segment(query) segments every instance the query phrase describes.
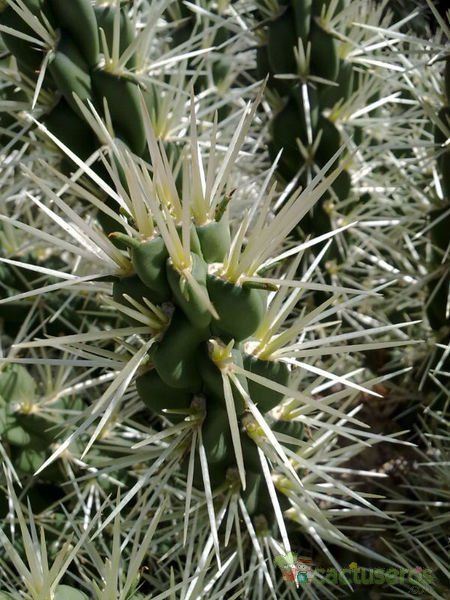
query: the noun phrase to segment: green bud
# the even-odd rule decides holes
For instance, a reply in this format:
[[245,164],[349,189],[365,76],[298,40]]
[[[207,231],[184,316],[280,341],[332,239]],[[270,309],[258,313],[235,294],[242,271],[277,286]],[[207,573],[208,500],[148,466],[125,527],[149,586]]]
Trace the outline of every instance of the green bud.
[[113,125],[117,136],[125,141],[134,153],[141,157],[145,149],[146,145],[145,129],[138,92],[136,84],[128,79],[103,70],[94,70],[92,73],[92,78],[94,90],[99,103],[103,107],[103,101],[106,100]]
[[276,74],[289,74],[297,71],[297,66],[294,53],[294,47],[297,48],[297,36],[295,28],[294,15],[293,11],[291,7],[285,7],[282,11],[274,20],[270,21],[268,28],[268,54],[271,70]]
[[313,20],[311,28],[310,38],[311,48],[311,63],[312,71],[315,75],[331,81],[335,81],[338,75],[339,67],[339,61],[337,41],[330,33],[326,31],[318,24]]
[[202,428],[202,438],[208,460],[208,464],[217,465],[232,461],[234,456],[234,452],[229,424],[227,411],[223,408],[215,406],[211,402],[207,402],[207,413]]
[[226,219],[224,218],[218,222],[214,221],[205,225],[199,226],[196,229],[200,243],[202,253],[206,263],[223,262],[230,248],[231,240],[229,225]]
[[197,392],[201,390],[202,382],[198,368],[198,350],[201,342],[207,339],[210,334],[208,328],[198,328],[188,321],[181,311],[176,310],[172,317],[171,322],[161,341],[155,350],[153,356],[154,365],[160,377],[167,385],[175,388]]
[[142,243],[121,233],[112,233],[110,237],[123,243],[129,247],[132,262],[137,274],[141,280],[149,290],[156,303],[161,303],[170,300],[172,294],[166,278],[165,267],[168,256],[167,249],[162,238],[158,237]]
[[90,0],[49,0],[59,26],[68,32],[82,53],[88,65],[93,66],[97,63],[99,55],[99,44],[97,24],[93,7]]
[[3,429],[1,436],[8,443],[13,446],[22,447],[28,446],[31,440],[31,435],[24,429],[18,425],[9,427],[4,429],[2,424],[1,423],[1,415],[0,418],[0,429]]
[[311,25],[311,13],[313,0],[291,0],[291,4],[293,9],[295,20],[296,36],[301,39],[305,48]]
[[336,80],[337,86],[328,85],[323,87],[320,93],[320,103],[322,108],[331,108],[339,102],[339,101],[344,102],[350,97],[353,91],[354,79],[354,74],[353,65],[349,62],[345,60],[340,60],[339,65],[339,72]]
[[[107,43],[110,55],[112,56],[114,32],[114,25],[116,10],[116,5],[109,4],[104,4],[94,8],[98,29],[103,29]],[[127,8],[120,8],[120,28],[120,35],[119,53],[122,54],[135,39],[136,33],[131,20],[126,13]],[[136,58],[133,54],[126,64],[126,69],[133,69],[136,65]]]
[[287,94],[292,84],[291,81],[275,78],[271,68],[269,59],[268,44],[263,44],[265,45],[258,46],[256,50],[256,73],[257,79],[265,79],[268,75],[268,88],[277,91],[279,95]]
[[[125,299],[124,294],[129,296],[141,304],[145,306],[144,297],[154,304],[159,304],[164,298],[162,295],[154,292],[147,287],[137,275],[118,279],[113,283],[113,297],[115,301],[123,305],[136,310],[135,306]],[[131,325],[143,324],[124,314],[122,318],[126,319]]]
[[201,295],[198,290],[173,267],[170,260],[167,261],[167,280],[175,298],[176,303],[195,327],[202,328],[208,327],[211,321],[212,316],[206,301],[209,299],[206,284],[207,270],[207,266],[204,260],[198,255],[192,252],[191,256],[192,262],[191,274],[203,292]]
[[213,322],[213,329],[220,333],[224,333],[237,341],[240,341],[249,337],[254,333],[261,322],[265,313],[266,307],[266,292],[235,285],[213,275],[208,275],[207,282],[208,291],[212,302],[219,316],[219,320]]
[[25,368],[20,365],[11,364],[3,367],[0,371],[0,394],[5,400],[8,403],[12,402],[17,403],[30,403],[35,399],[36,393],[36,385],[34,380]]
[[318,123],[318,131],[322,132],[319,144],[315,154],[315,161],[321,166],[325,165],[339,149],[341,145],[341,137],[338,130],[332,121],[320,115]]
[[55,591],[54,600],[88,600],[88,597],[84,593],[77,589],[73,587],[65,585],[59,585]]
[[[13,463],[16,470],[26,475],[33,476],[36,471],[40,468],[47,459],[49,455],[48,451],[44,450],[39,450],[28,447],[27,448],[23,448],[13,455]],[[60,469],[60,463],[57,461],[51,464],[39,474],[39,479],[45,481],[59,482],[65,478]]]
[[[266,360],[262,360],[246,354],[244,357],[244,365],[245,369],[255,374],[266,378],[274,382],[284,386],[288,386],[290,374],[287,364],[280,361]],[[248,379],[248,387],[250,396],[253,402],[257,405],[259,410],[264,413],[269,411],[280,403],[284,395],[260,384]]]
[[[181,409],[189,407],[192,399],[192,394],[188,391],[167,385],[161,378],[156,370],[151,370],[139,376],[136,380],[136,387],[140,398],[148,409],[153,413],[162,414],[164,409]],[[170,420],[178,420],[183,418],[182,416],[167,414],[165,416]]]
[[83,116],[74,97],[75,93],[82,102],[93,99],[92,85],[89,71],[89,67],[78,47],[67,33],[62,33],[53,58],[49,61],[49,70],[59,90],[60,90],[71,109],[83,119]]
[[282,175],[288,180],[294,177],[304,163],[304,159],[300,153],[297,140],[299,140],[305,145],[307,145],[306,125],[302,127],[302,123],[299,108],[299,103],[292,95],[288,100],[283,108],[274,116],[271,126],[272,139],[271,144],[271,157],[273,160],[282,148],[283,152],[279,162],[279,169]]

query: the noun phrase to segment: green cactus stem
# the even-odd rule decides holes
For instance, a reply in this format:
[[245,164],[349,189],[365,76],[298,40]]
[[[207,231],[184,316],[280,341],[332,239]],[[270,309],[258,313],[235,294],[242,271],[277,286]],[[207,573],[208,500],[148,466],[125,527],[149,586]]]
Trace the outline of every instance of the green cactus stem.
[[62,2],[59,0],[48,0],[52,9],[59,27],[64,30],[69,34],[77,48],[82,52],[85,60],[89,67],[94,67],[97,63],[99,59],[99,44],[98,27],[94,10],[91,2],[84,0],[72,0],[69,2]]
[[[201,375],[203,380],[204,392],[208,400],[207,407],[217,404],[225,409],[225,404],[222,375],[220,369],[220,365],[216,364],[213,358],[214,353],[206,345],[201,349],[199,365]],[[235,408],[238,415],[243,413],[245,406],[241,394],[235,389],[233,389],[233,395],[235,403]],[[233,348],[230,353],[229,358],[235,365],[242,367],[243,363],[242,354],[240,350]],[[240,376],[239,379],[245,390],[247,390],[247,383],[244,377]]]
[[265,313],[267,294],[263,291],[237,285],[224,280],[217,276],[209,274],[207,278],[207,286],[211,300],[220,318],[213,323],[213,329],[219,333],[222,333],[237,341],[241,341],[251,336],[259,326]]
[[[168,385],[160,377],[156,370],[150,370],[139,376],[136,380],[136,385],[139,396],[147,408],[153,413],[158,414],[163,414],[164,409],[183,409],[189,407],[192,399],[191,392]],[[174,420],[174,415],[167,415],[170,419]]]
[[168,385],[175,388],[195,392],[201,391],[202,381],[199,370],[199,360],[200,344],[210,336],[209,329],[196,327],[185,317],[181,311],[175,310],[168,328],[153,354],[153,363],[161,379]]
[[190,280],[186,279],[183,273],[180,274],[174,267],[169,258],[167,262],[167,279],[176,301],[178,305],[192,324],[199,328],[205,328],[209,326],[212,317],[208,303],[208,293],[206,285],[207,273],[207,266],[203,258],[192,252],[191,256],[192,266],[190,270]]
[[[290,372],[287,364],[276,360],[262,360],[250,355],[244,354],[244,367],[249,371],[284,386],[288,386],[290,377]],[[249,379],[248,385],[251,398],[257,405],[260,411],[264,413],[269,411],[279,404],[285,396]]]
[[230,249],[231,239],[229,225],[226,219],[222,218],[219,222],[213,221],[204,225],[198,226],[197,225],[196,230],[203,256],[207,263],[223,262],[224,259]]
[[136,273],[142,282],[148,289],[152,302],[159,303],[167,301],[171,298],[171,290],[165,272],[165,265],[169,255],[163,240],[160,236],[147,241],[141,242],[122,233],[115,232],[110,234],[110,238],[118,241],[129,248],[132,262],[135,269]]

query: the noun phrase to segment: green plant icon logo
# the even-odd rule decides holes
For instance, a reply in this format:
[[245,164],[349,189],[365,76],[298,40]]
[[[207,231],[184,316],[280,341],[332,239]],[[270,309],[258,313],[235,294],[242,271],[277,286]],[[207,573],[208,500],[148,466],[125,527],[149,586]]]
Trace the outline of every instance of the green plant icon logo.
[[305,572],[299,572],[297,575],[297,581],[300,583],[306,583],[308,580],[308,574]]
[[283,581],[295,583],[298,588],[298,583],[307,583],[312,581],[313,577],[312,560],[305,557],[300,557],[294,552],[289,552],[285,555],[280,555],[275,558],[274,563],[281,569]]

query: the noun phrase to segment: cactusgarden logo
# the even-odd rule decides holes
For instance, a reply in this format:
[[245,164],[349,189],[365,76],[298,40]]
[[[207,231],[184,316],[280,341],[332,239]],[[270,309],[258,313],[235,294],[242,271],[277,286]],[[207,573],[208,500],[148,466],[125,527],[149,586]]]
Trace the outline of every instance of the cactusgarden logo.
[[300,583],[311,583],[314,577],[312,560],[308,558],[299,556],[294,552],[290,552],[285,555],[280,555],[276,557],[274,563],[281,569],[283,580],[295,583],[298,588]]
[[286,554],[275,557],[274,562],[280,568],[283,580],[290,583],[295,583],[297,589],[301,585],[312,584],[315,578],[323,584],[341,584],[374,585],[391,584],[430,585],[434,579],[432,570],[419,566],[412,568],[376,568],[372,569],[360,566],[354,561],[350,563],[348,567],[340,570],[333,568],[313,568],[313,560],[291,551]]

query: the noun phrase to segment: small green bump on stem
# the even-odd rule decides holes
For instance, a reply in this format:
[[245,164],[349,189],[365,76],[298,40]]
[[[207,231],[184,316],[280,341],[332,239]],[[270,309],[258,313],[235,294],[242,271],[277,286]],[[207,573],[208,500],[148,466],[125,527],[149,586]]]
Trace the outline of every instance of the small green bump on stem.
[[202,436],[206,454],[208,459],[208,464],[217,465],[232,460],[233,454],[233,448],[228,419],[227,412],[224,406],[216,405],[207,401],[206,416],[202,428]]
[[79,48],[65,32],[58,41],[57,46],[49,63],[49,70],[58,88],[62,93],[66,101],[71,108],[80,118],[84,118],[82,113],[74,97],[74,93],[83,104],[93,99],[92,83],[88,65]]
[[153,302],[157,304],[169,301],[172,295],[167,279],[165,265],[168,258],[168,253],[164,241],[161,237],[156,237],[146,241],[140,241],[120,232],[114,232],[108,236],[124,245],[131,251],[131,259],[134,269],[141,280],[149,289],[152,293]]
[[184,270],[180,273],[173,265],[170,259],[167,260],[167,265],[166,270],[168,283],[177,303],[188,319],[197,327],[201,328],[206,327],[210,324],[212,316],[212,308],[206,285],[207,270],[207,266],[202,257],[192,252],[191,257],[191,268]]
[[231,242],[230,228],[227,220],[223,219],[219,221],[213,221],[196,227],[197,234],[204,259],[208,263],[222,263],[230,250]]
[[212,302],[219,316],[219,320],[213,323],[214,328],[216,328],[218,333],[228,335],[238,341],[245,339],[252,335],[256,330],[260,324],[264,316],[266,309],[266,300],[264,291],[246,288],[233,284],[213,275],[208,275],[207,280],[208,291]]
[[[249,371],[269,380],[268,383],[273,382],[285,386],[289,386],[290,373],[288,365],[280,361],[265,360],[246,354],[244,356],[244,367]],[[259,410],[263,413],[270,411],[282,401],[284,394],[275,391],[270,388],[249,379],[248,385],[249,393],[252,399],[257,405]]]
[[99,46],[98,32],[94,9],[90,0],[49,0],[52,9],[58,21],[58,25],[66,30],[74,40],[84,55],[85,59],[90,66],[94,65],[98,62]]
[[[147,408],[152,412],[158,414],[164,414],[165,409],[185,409],[189,408],[191,402],[192,394],[187,390],[171,387],[164,382],[155,370],[151,370],[139,376],[136,380],[136,387],[140,398]],[[174,417],[171,415],[167,415],[170,420],[177,421],[183,420],[183,417]]]
[[88,600],[87,596],[79,590],[70,586],[64,585],[59,585],[55,591],[54,600]]
[[156,369],[161,378],[166,384],[175,388],[188,390],[192,392],[201,392],[202,382],[199,371],[199,345],[210,336],[208,328],[197,328],[185,317],[181,311],[176,310],[172,317],[171,322],[154,353],[153,360]]
[[[129,77],[120,76],[105,70],[97,69],[91,72],[92,81],[93,87],[98,103],[102,104],[106,100],[114,127],[116,136],[121,137],[136,154],[141,156],[145,150],[146,144],[145,129],[138,91],[138,88],[135,81],[130,81]],[[123,110],[126,105],[126,111]]]

